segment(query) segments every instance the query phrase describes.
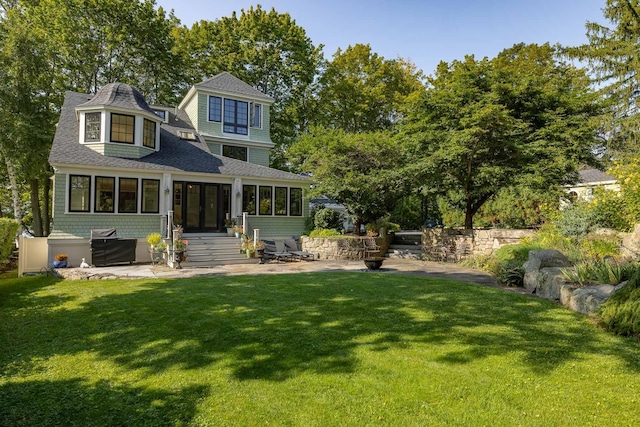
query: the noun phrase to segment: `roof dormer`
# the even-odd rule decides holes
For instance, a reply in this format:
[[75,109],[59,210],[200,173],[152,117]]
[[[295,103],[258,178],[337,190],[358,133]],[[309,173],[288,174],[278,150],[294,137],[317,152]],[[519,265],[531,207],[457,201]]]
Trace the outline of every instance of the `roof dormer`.
[[140,92],[127,84],[119,83],[111,83],[100,89],[92,99],[76,107],[76,112],[79,122],[79,143],[87,146],[103,155],[128,158],[140,158],[160,150],[160,124],[164,121],[149,106]]

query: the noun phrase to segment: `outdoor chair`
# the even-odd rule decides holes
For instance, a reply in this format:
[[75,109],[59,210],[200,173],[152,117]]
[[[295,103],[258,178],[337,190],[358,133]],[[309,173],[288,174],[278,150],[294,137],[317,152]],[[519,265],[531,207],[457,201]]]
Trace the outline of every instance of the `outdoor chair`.
[[278,248],[278,246],[275,241],[271,240],[263,240],[264,244],[264,259],[274,259],[278,261],[283,260],[288,260],[292,259],[293,255],[284,249],[284,244],[282,244],[282,248]]
[[364,252],[364,258],[380,257],[380,247],[376,243],[375,238],[371,237],[363,238]]
[[314,260],[314,256],[312,253],[300,250],[299,251],[297,243],[294,239],[288,238],[290,239],[284,239],[284,244],[287,252],[291,253],[295,257],[301,260]]

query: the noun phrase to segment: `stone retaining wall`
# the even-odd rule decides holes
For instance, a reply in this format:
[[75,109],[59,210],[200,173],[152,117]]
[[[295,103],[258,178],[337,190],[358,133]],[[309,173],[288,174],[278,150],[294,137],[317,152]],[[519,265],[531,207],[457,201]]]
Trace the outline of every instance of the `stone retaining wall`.
[[[312,253],[315,259],[328,260],[355,260],[364,258],[364,246],[363,239],[369,237],[341,237],[313,238],[306,236],[301,236],[301,242],[302,250]],[[384,256],[392,240],[391,234],[384,238],[381,237],[375,238],[376,244],[381,248],[379,256]]]
[[519,243],[523,238],[533,236],[534,230],[498,229],[476,229],[472,230],[443,228],[424,228],[422,234],[423,255],[425,259],[435,261],[456,262],[472,255],[489,255],[502,246]]

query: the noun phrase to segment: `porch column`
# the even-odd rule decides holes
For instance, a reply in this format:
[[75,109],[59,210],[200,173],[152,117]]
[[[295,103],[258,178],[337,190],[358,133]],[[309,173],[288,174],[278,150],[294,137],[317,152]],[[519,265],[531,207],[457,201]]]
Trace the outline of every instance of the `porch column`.
[[232,216],[237,218],[242,216],[242,178],[235,178],[232,189],[232,197],[231,204]]

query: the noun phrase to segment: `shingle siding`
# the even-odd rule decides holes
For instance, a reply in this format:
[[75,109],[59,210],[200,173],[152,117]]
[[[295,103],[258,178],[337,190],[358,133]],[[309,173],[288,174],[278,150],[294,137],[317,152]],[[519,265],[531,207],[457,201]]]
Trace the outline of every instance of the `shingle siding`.
[[269,149],[262,149],[253,147],[249,147],[248,152],[248,161],[252,163],[264,166],[269,166]]
[[145,147],[133,146],[129,146],[121,144],[105,144],[101,153],[107,156],[125,158],[139,159],[144,157],[154,152],[155,150]]
[[305,217],[269,217],[265,216],[261,217],[252,217],[249,218],[249,225],[251,229],[260,229],[260,238],[279,237],[301,236],[305,229]]

